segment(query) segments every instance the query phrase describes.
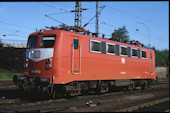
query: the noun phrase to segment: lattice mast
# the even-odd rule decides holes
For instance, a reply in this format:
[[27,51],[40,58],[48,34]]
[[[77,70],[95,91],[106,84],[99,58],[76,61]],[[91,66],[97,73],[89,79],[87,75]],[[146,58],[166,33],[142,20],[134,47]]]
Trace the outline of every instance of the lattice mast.
[[75,10],[75,26],[80,27],[82,27],[82,13],[81,2],[80,1],[76,1]]
[[98,11],[99,13],[98,8],[98,1],[96,1],[96,32],[98,35],[99,31],[99,14]]

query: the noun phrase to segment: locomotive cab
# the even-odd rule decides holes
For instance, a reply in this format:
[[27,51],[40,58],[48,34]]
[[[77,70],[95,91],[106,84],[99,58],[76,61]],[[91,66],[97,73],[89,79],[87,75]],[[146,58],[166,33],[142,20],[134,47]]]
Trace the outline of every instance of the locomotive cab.
[[[52,83],[52,69],[53,55],[55,47],[56,41],[56,32],[54,33],[50,33],[54,31],[53,30],[45,31],[44,29],[44,33],[40,30],[41,31],[30,34],[27,44],[25,60],[24,61],[24,69],[25,67],[24,73],[24,77],[22,76],[17,76],[17,80],[21,82],[19,82],[20,87],[27,90],[33,88],[41,87],[46,86],[44,87],[48,86],[48,84]],[[16,80],[16,77],[15,78]]]
[[28,42],[26,52],[26,61],[24,65],[25,65],[26,71],[27,72],[29,73],[29,76],[36,77],[36,76],[43,77],[49,77],[51,76],[50,71],[51,71],[53,55],[54,49],[55,39],[56,39],[55,35],[38,35],[36,36],[30,36]]

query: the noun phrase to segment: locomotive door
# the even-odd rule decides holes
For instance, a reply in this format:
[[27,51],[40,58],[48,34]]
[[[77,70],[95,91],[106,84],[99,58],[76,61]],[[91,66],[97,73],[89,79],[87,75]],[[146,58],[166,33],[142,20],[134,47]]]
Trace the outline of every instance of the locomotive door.
[[75,38],[73,39],[72,50],[72,74],[81,74],[81,46],[79,42],[80,42],[80,38]]
[[154,70],[153,69],[153,54],[154,53],[150,52],[150,75],[152,75]]

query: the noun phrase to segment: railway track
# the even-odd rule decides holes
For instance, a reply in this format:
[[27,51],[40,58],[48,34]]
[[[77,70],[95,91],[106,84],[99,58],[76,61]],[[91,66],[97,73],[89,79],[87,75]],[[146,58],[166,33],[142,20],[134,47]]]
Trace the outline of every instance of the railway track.
[[[168,97],[166,98],[165,98],[158,100],[146,103],[131,107],[116,111],[117,112],[142,112],[146,111],[151,112],[168,112],[169,108],[168,110],[169,106],[169,97]],[[162,106],[160,105],[163,104]],[[156,108],[158,109],[153,109]]]
[[7,90],[12,89],[16,89],[16,86],[12,80],[0,80],[0,90],[5,90],[6,89]]
[[[91,105],[85,107],[79,108],[74,107],[71,109],[66,109],[61,111],[68,112],[82,112],[80,111],[87,112],[113,112],[124,109],[128,107],[136,106],[136,105],[150,102],[164,98],[168,97],[169,99],[168,89],[163,89],[158,91],[158,89],[153,89],[155,90],[149,90],[142,92],[144,91],[135,92],[137,91],[133,92],[133,91],[128,93],[122,94],[121,93],[117,95],[113,96],[113,94],[110,98],[106,98],[104,95],[103,99],[97,99],[99,100],[98,102],[92,101]],[[162,93],[157,93],[160,92]]]
[[[68,111],[74,112],[85,111],[89,112],[89,111],[93,112],[98,111],[98,112],[103,111],[115,111],[120,110],[125,108],[123,107],[129,107],[131,106],[126,106],[127,102],[131,103],[131,104],[137,101],[141,101],[136,103],[142,103],[144,99],[145,100],[151,99],[148,101],[152,101],[156,99],[160,99],[164,98],[169,95],[169,85],[167,84],[156,84],[155,86],[151,86],[151,88],[145,91],[140,90],[140,89],[133,91],[129,91],[127,92],[122,90],[109,93],[107,93],[99,95],[94,95],[94,94],[82,96],[72,97],[68,99],[67,98],[55,99],[50,99],[48,96],[40,94],[41,93],[36,93],[36,95],[31,93],[23,92],[16,90],[12,90],[13,94],[15,95],[14,92],[22,94],[21,97],[15,98],[15,96],[13,98],[9,96],[4,99],[0,98],[0,110],[2,113],[5,112],[26,112],[30,111],[35,112],[51,112]],[[6,90],[0,90],[0,95],[0,96],[4,96],[2,95],[6,91],[7,94],[9,92]],[[143,98],[146,97],[148,98]]]

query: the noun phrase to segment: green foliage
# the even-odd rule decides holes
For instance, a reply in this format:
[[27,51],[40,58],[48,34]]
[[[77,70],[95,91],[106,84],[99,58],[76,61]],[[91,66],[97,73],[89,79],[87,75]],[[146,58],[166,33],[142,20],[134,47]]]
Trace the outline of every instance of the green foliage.
[[0,68],[0,73],[10,73],[10,71],[9,70],[1,69]]
[[21,72],[23,71],[23,67],[25,55],[25,50],[24,48],[20,48],[6,47],[1,47],[0,50],[0,69],[13,70],[21,71]]
[[[124,39],[129,40],[129,34],[128,36],[129,33],[126,28],[126,26],[122,26],[122,27],[117,29],[116,31],[116,28],[112,34],[113,37],[109,40],[115,40],[114,37],[116,37]],[[122,41],[123,41],[123,40],[122,39]]]
[[22,73],[18,73],[17,70],[11,70],[11,71],[3,69],[0,69],[0,79],[12,79],[14,75],[24,75]]
[[0,79],[12,79],[14,75],[22,75],[22,74],[18,72],[23,72],[23,66],[22,66],[24,63],[25,53],[25,49],[19,48],[8,47],[4,47],[0,46]]
[[150,48],[153,49],[155,52],[155,65],[158,66],[167,66],[168,68],[169,64],[169,50],[168,49],[162,50],[161,51],[156,49],[155,48],[155,47]]
[[4,46],[3,45],[2,41],[0,39],[0,47]]

